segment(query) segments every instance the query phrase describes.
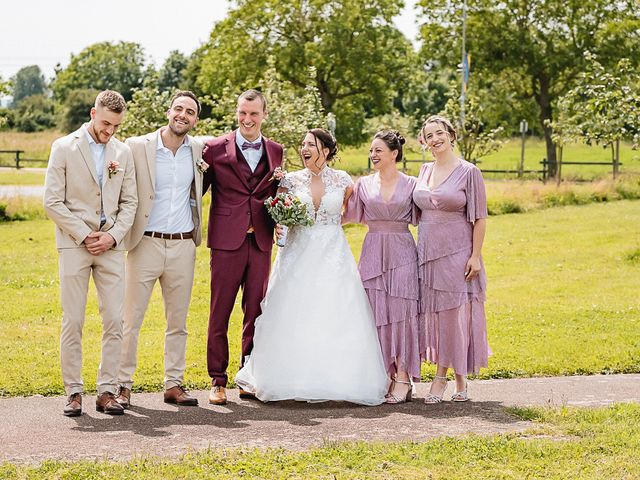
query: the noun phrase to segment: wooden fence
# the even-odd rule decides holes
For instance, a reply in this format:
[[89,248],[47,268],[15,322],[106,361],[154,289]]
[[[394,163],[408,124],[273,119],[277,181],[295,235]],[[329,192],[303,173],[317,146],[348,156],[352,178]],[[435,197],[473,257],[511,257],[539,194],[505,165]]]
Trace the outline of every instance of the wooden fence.
[[[22,150],[0,150],[0,166],[11,167],[15,167],[17,170],[26,166],[31,166],[26,164],[37,164],[34,166],[39,166],[46,167],[48,160],[44,159],[37,159],[23,158],[22,155],[26,152]],[[7,154],[9,154],[8,164],[5,164],[2,157]]]

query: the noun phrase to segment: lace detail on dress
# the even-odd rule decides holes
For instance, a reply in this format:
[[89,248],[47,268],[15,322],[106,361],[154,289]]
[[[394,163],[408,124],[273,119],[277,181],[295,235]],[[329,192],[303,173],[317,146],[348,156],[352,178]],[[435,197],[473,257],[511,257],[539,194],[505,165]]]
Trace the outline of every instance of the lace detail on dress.
[[346,172],[326,167],[319,173],[325,188],[324,196],[322,196],[318,210],[316,211],[312,198],[310,187],[312,174],[308,169],[305,169],[287,174],[280,184],[281,187],[286,188],[303,202],[307,205],[309,214],[316,225],[341,225],[341,215],[345,191],[350,186],[354,184],[351,178]]

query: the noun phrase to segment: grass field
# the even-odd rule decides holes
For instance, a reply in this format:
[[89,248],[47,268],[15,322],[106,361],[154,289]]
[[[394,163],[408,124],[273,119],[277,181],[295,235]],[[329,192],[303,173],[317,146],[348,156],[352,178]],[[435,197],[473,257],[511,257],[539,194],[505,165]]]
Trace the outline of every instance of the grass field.
[[0,465],[0,477],[8,479],[55,479],[132,478],[140,479],[179,478],[185,480],[208,478],[224,479],[241,478],[331,479],[428,479],[432,480],[458,478],[523,479],[635,479],[640,477],[640,464],[637,453],[640,449],[640,406],[636,404],[620,404],[608,408],[592,409],[512,409],[513,414],[536,423],[535,427],[523,433],[487,436],[446,437],[422,443],[327,443],[323,447],[304,452],[288,452],[280,449],[258,450],[212,450],[185,455],[176,460],[153,457],[140,458],[120,463],[103,461],[63,462],[49,461],[37,466]]
[[[48,159],[51,143],[63,134],[55,131],[32,133],[0,132],[0,150],[25,150],[24,158]],[[519,138],[508,139],[499,151],[481,159],[478,167],[486,169],[514,169],[518,167],[521,153],[521,142]],[[367,161],[369,144],[358,147],[347,147],[338,153],[340,159],[334,167],[346,170],[353,175],[360,175],[367,172]],[[563,153],[564,161],[608,162],[611,158],[610,150],[597,146],[589,146],[581,143],[566,146]],[[575,166],[567,165],[562,168],[563,180],[587,180],[611,177],[611,168],[606,166]],[[541,169],[540,161],[547,156],[543,139],[532,137],[528,137],[525,144],[525,169],[534,170]],[[630,142],[621,144],[620,161],[622,162],[621,173],[640,174],[640,151],[632,151]],[[405,150],[405,157],[412,160],[422,160],[423,158],[417,141],[409,138]],[[8,154],[0,154],[0,166],[14,166],[13,157]],[[414,175],[418,173],[420,163],[408,163],[408,172]],[[503,174],[487,174],[486,178],[505,178]],[[44,166],[47,164],[33,164],[25,163],[25,166]],[[531,174],[526,177],[534,180],[539,176]],[[424,159],[431,160],[428,151]],[[288,154],[295,156],[295,151]]]
[[[493,353],[488,369],[482,370],[481,378],[498,377],[583,374],[610,372],[640,372],[640,297],[636,294],[640,280],[640,201],[620,201],[575,207],[562,207],[515,215],[503,215],[490,218],[484,253],[489,279],[487,310],[490,343]],[[8,396],[38,394],[50,395],[63,393],[58,356],[60,321],[57,264],[53,223],[45,220],[0,223],[0,272],[0,296],[5,299],[0,319],[0,395]],[[206,388],[209,383],[205,362],[209,291],[208,249],[201,246],[198,250],[195,281],[188,324],[189,330],[186,381],[190,388]],[[162,357],[165,320],[157,286],[141,332],[139,351],[139,367],[135,378],[134,391],[153,391],[162,389]],[[95,374],[98,364],[101,327],[94,288],[92,286],[83,340],[85,385],[88,391],[95,391]],[[238,369],[240,314],[238,304],[231,320],[231,378]],[[357,226],[347,226],[346,233],[357,258],[365,229]],[[434,368],[424,366],[423,375],[431,378]]]
[[[508,139],[500,150],[481,159],[478,165],[481,169],[517,169],[519,164],[521,152],[521,142],[519,138]],[[568,145],[564,148],[563,161],[609,162],[611,158],[610,150],[595,146],[590,146],[581,143]],[[336,168],[344,169],[353,174],[361,174],[366,171],[369,145],[358,148],[348,147],[339,153],[340,159],[336,164]],[[562,178],[568,180],[589,180],[599,178],[611,178],[611,167],[603,166],[564,165],[562,169]],[[539,170],[543,167],[539,162],[546,157],[545,143],[543,139],[532,137],[526,140],[525,147],[525,170]],[[640,174],[640,151],[633,151],[630,143],[623,143],[620,150],[621,172],[625,173]],[[416,142],[409,142],[410,147],[404,155],[408,160],[423,160],[421,151],[415,147]],[[408,163],[408,173],[417,175],[421,163]],[[485,178],[515,178],[515,175],[507,176],[503,174],[485,174]],[[540,175],[528,174],[526,178],[535,179]],[[429,151],[423,159],[431,160]]]

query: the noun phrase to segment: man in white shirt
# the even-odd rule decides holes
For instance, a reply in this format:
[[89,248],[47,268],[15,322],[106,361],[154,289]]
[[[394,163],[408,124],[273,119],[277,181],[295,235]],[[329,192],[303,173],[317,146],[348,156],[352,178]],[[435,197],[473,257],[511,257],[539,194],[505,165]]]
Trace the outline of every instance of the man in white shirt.
[[138,337],[155,283],[159,280],[164,301],[166,321],[164,356],[164,401],[171,404],[194,406],[198,404],[197,399],[189,394],[182,385],[184,381],[187,333],[186,322],[194,276],[196,247],[201,241],[201,209],[202,183],[201,158],[203,145],[187,134],[196,124],[200,110],[200,104],[193,92],[181,91],[174,96],[167,114],[168,125],[144,136],[130,138],[126,141],[133,153],[139,202],[133,226],[125,239],[127,251],[123,344],[118,377],[119,389],[117,400],[125,409],[130,406],[134,371],[136,370]]

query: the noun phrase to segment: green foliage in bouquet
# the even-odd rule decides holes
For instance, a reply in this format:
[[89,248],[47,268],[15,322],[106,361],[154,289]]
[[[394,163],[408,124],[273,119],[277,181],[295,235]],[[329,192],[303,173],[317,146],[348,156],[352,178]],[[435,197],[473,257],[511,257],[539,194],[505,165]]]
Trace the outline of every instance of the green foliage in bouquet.
[[313,220],[308,213],[306,204],[302,202],[299,198],[289,193],[279,193],[274,197],[270,197],[264,202],[268,212],[275,222],[288,227],[295,226],[309,226],[313,224]]

